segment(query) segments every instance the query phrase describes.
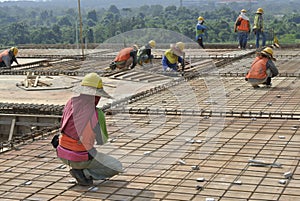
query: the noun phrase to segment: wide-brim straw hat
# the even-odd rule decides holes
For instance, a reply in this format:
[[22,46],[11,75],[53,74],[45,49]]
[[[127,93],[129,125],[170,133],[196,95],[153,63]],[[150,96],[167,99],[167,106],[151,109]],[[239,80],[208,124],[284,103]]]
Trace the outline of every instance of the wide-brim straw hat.
[[81,82],[80,84],[73,88],[73,91],[77,93],[94,96],[98,96],[108,98],[112,98],[105,90],[104,92],[102,80],[96,73],[90,73],[86,75],[85,76]]
[[174,54],[178,56],[183,56],[184,53],[180,48],[175,45],[177,44],[170,44],[170,47]]
[[76,94],[77,93],[88,95],[103,97],[110,99],[113,99],[113,97],[108,94],[103,88],[99,89],[93,87],[87,86],[83,86],[79,85],[75,87],[74,86],[73,90]]

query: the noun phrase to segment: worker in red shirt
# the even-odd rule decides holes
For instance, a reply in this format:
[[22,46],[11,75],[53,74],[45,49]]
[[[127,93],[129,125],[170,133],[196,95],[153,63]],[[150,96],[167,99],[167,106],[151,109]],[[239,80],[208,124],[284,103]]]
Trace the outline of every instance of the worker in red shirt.
[[108,136],[104,112],[100,109],[96,107],[102,97],[109,98],[113,98],[104,90],[102,80],[96,73],[88,73],[83,79],[79,86],[75,87],[73,90],[79,94],[69,99],[64,108],[61,122],[60,133],[58,138],[58,142],[54,139],[52,144],[56,148],[57,156],[61,159],[63,163],[70,166],[70,173],[76,180],[79,185],[87,186],[92,185],[94,180],[100,180],[108,178],[118,174],[123,171],[121,162],[113,157],[101,152],[101,149],[96,149],[95,144],[102,145],[106,143]]

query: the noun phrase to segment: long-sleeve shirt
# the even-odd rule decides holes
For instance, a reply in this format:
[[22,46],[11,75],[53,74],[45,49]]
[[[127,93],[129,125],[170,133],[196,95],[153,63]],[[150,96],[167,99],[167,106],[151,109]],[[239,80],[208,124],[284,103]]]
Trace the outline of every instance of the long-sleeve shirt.
[[183,58],[172,53],[172,52],[170,49],[166,51],[162,59],[162,65],[164,70],[166,70],[168,67],[173,69],[174,70],[178,69],[177,68],[177,64],[180,63],[184,62],[183,61]]
[[197,22],[196,29],[196,40],[198,40],[198,39],[203,37],[205,32],[207,28],[205,25],[198,23]]
[[267,69],[270,69],[272,73],[272,77],[273,77],[277,76],[279,72],[278,71],[278,70],[273,61],[269,59],[266,65]]

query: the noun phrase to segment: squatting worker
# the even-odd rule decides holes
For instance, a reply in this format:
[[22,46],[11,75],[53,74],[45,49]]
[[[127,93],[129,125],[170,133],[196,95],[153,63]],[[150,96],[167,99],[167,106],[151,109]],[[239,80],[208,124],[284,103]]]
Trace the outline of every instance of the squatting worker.
[[262,50],[262,51],[258,52],[256,57],[252,64],[251,63],[251,67],[246,76],[245,79],[247,81],[255,88],[259,88],[259,84],[263,84],[267,86],[267,87],[271,87],[271,78],[277,76],[278,74],[278,70],[273,61],[277,61],[276,60],[273,56],[273,52],[272,48],[268,47],[267,47]]
[[242,9],[240,14],[237,18],[234,25],[234,32],[238,32],[238,36],[239,44],[240,49],[246,49],[248,37],[249,34],[251,29],[250,28],[250,24],[249,19],[246,15],[246,12],[248,12],[244,9]]
[[4,50],[4,51],[0,53],[0,67],[8,67],[10,68],[13,62],[17,62],[15,63],[19,64],[16,58],[16,56],[18,53],[18,48],[16,47],[11,47],[10,49]]
[[100,145],[105,143],[107,138],[107,133],[105,119],[103,112],[96,107],[101,97],[110,98],[112,97],[104,91],[101,78],[95,73],[88,73],[83,79],[80,85],[74,91],[80,94],[71,98],[65,105],[61,122],[61,133],[59,139],[59,144],[57,148],[57,154],[64,164],[71,166],[70,174],[77,180],[78,185],[92,185],[94,180],[99,180],[109,178],[122,172],[122,164],[116,159],[98,151],[94,148],[95,142]]
[[156,47],[156,42],[154,40],[150,40],[148,43],[140,48],[137,53],[137,60],[138,64],[142,66],[146,63],[152,63],[152,59],[155,57],[152,54],[151,49]]
[[170,45],[170,49],[166,50],[164,54],[162,59],[162,63],[163,71],[178,71],[179,66],[177,65],[179,64],[183,65],[182,67],[184,67],[184,59],[183,60],[184,50],[183,52],[185,45],[183,42],[177,42],[176,44],[172,44]]
[[137,62],[137,55],[138,47],[137,45],[133,45],[132,47],[123,48],[123,49],[119,51],[119,52],[112,63],[110,64],[110,68],[113,70],[117,68],[120,69],[125,69],[123,68],[132,69],[136,66]]

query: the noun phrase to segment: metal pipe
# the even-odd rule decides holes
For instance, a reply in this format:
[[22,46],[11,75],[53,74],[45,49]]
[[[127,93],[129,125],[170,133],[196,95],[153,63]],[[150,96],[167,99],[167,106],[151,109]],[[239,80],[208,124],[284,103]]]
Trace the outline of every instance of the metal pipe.
[[80,27],[80,38],[81,42],[82,54],[82,60],[84,60],[84,47],[83,38],[82,34],[83,36],[82,31],[83,33],[82,28],[82,18],[81,13],[80,0],[78,0],[78,11],[79,15]]

